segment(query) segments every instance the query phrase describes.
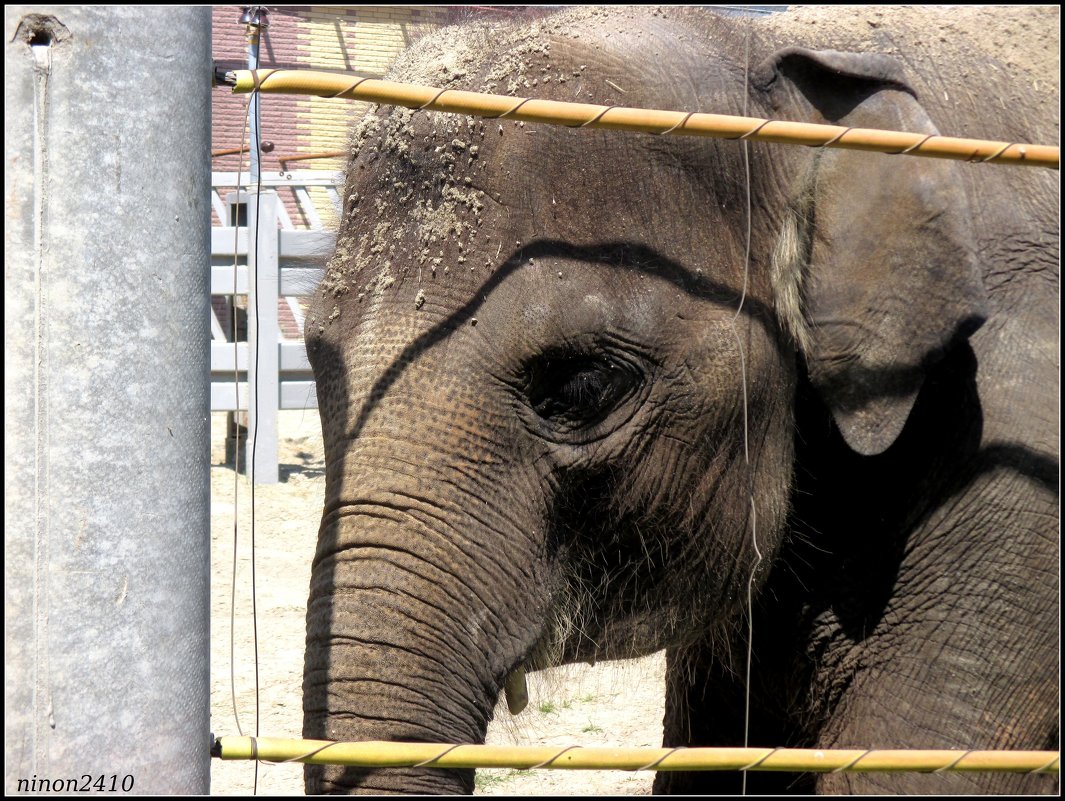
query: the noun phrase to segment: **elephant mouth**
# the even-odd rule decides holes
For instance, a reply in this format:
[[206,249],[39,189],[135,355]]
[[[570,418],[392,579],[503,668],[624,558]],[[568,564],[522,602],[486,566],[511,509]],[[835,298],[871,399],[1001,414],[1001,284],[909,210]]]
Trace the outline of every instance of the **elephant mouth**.
[[684,638],[689,630],[697,628],[699,623],[691,618],[691,610],[674,605],[657,609],[628,609],[607,615],[599,608],[588,608],[562,601],[556,604],[553,622],[546,628],[530,654],[507,676],[504,692],[512,685],[515,702],[521,698],[525,673],[552,668],[567,664],[585,663],[593,666],[601,661],[639,658],[650,655]]

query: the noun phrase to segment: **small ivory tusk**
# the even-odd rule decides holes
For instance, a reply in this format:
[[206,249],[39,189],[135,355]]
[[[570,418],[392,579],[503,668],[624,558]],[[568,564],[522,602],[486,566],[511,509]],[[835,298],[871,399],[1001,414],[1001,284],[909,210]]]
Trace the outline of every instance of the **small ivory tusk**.
[[513,715],[519,715],[528,704],[528,691],[524,666],[519,666],[507,676],[504,686],[504,690],[509,711]]

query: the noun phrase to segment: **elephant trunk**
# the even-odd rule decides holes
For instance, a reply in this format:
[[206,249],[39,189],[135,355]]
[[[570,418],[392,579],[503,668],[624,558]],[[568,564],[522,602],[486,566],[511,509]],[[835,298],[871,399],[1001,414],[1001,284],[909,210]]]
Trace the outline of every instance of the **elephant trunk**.
[[[487,563],[469,544],[476,536],[467,518],[460,527],[429,516],[423,506],[408,499],[348,504],[325,514],[312,572],[304,684],[305,738],[336,740],[376,740],[482,744],[503,679],[523,659],[528,633],[517,635],[502,620],[519,620],[499,593],[507,568],[498,561]],[[411,793],[472,793],[473,770],[435,769],[367,769],[308,765],[304,773],[308,792]]]

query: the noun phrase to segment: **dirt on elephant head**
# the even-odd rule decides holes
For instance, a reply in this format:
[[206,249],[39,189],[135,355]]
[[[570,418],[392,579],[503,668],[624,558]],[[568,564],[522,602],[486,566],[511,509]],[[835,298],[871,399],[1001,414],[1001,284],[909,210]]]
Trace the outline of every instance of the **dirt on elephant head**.
[[[496,199],[483,192],[479,178],[487,169],[485,140],[524,129],[523,123],[373,105],[354,129],[351,141],[352,165],[366,165],[385,158],[385,169],[377,165],[371,202],[355,189],[358,167],[353,166],[345,201],[346,215],[369,215],[395,223],[350,237],[345,224],[321,291],[335,299],[350,292],[360,299],[375,296],[415,269],[420,284],[426,278],[441,280],[454,270],[491,270],[491,260],[472,254],[496,251],[483,215]],[[1057,107],[1059,95],[1059,10],[1055,7],[927,7],[809,6],[741,21],[752,31],[752,60],[765,57],[771,49],[787,44],[822,49],[883,53],[899,59],[922,99],[944,108],[972,102],[977,84],[993,84],[1000,105],[979,116],[980,129],[942,131],[951,135],[1009,139],[1010,110],[1019,105],[1018,90],[1044,95],[1048,106]],[[415,41],[388,72],[387,79],[436,87],[594,103],[626,104],[608,83],[552,52],[568,41],[585,39],[592,22],[600,35],[641,37],[654,17],[713,14],[700,9],[612,8],[583,6],[568,8],[531,21],[527,18],[482,20],[444,28]],[[398,227],[408,225],[403,254],[397,254]],[[340,315],[337,305],[321,326]],[[1047,139],[1056,139],[1056,131],[1044,129]]]
[[[486,154],[495,151],[506,136],[531,133],[533,127],[514,120],[488,120],[467,116],[373,105],[352,130],[348,184],[345,190],[344,218],[335,252],[320,288],[325,304],[313,323],[321,329],[339,317],[342,306],[334,301],[350,293],[359,302],[372,299],[412,274],[418,285],[410,300],[419,310],[432,290],[426,282],[446,280],[458,271],[474,275],[494,269],[493,255],[515,244],[492,239],[499,227],[487,223],[487,213],[502,200],[481,188],[491,170]],[[588,36],[588,30],[610,20],[619,36],[642,36],[640,21],[664,13],[654,8],[624,9],[574,7],[536,19],[478,21],[441,29],[418,40],[395,62],[385,79],[440,88],[596,103],[623,103],[623,95],[585,65],[552,56],[555,46]],[[369,229],[367,219],[391,221]]]
[[973,6],[888,8],[871,6],[808,6],[791,9],[786,13],[769,15],[757,21],[758,29],[791,38],[796,45],[882,53],[899,57],[904,63],[925,61],[947,81],[977,83],[989,77],[980,71],[990,57],[993,61],[989,69],[1004,72],[1030,85],[1034,91],[1047,93],[1047,101],[1057,104],[1059,90],[1060,56],[1060,8],[1056,6],[1002,7]]

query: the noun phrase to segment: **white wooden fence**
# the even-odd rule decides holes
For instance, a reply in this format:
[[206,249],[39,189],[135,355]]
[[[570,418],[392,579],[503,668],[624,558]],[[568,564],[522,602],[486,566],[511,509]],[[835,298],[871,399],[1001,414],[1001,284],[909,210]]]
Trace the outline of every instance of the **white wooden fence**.
[[[212,295],[228,296],[231,316],[237,314],[232,302],[233,296],[248,296],[248,342],[232,342],[229,325],[222,325],[212,309],[211,378],[211,411],[248,411],[248,458],[255,457],[249,473],[258,484],[276,484],[279,478],[277,419],[278,409],[316,409],[317,403],[314,383],[302,339],[285,341],[278,320],[278,301],[284,298],[302,330],[303,315],[296,297],[312,294],[320,279],[326,260],[333,250],[336,234],[325,229],[309,190],[319,188],[339,215],[341,174],[322,171],[300,171],[263,179],[261,192],[254,188],[222,194],[224,187],[237,187],[236,173],[212,174],[212,205],[222,226],[212,226]],[[295,228],[277,190],[294,191],[300,211],[312,227],[301,229]],[[237,207],[243,204],[248,225],[227,224],[240,221]],[[259,233],[257,246],[249,247],[255,241],[257,228]]]

